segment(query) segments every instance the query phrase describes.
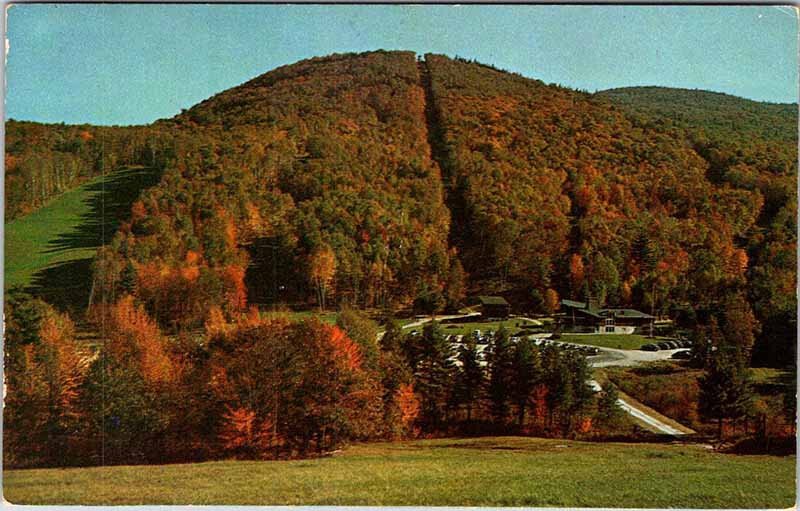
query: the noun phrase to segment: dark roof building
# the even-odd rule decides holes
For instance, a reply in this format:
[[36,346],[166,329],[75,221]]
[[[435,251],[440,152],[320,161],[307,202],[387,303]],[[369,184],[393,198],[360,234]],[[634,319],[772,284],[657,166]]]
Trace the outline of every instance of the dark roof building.
[[585,302],[563,299],[561,304],[573,326],[593,327],[597,332],[616,333],[631,333],[638,327],[649,325],[655,320],[654,316],[634,309],[624,308],[598,308],[592,298]]
[[510,312],[510,305],[504,298],[497,296],[479,296],[478,298],[481,308],[481,313],[483,317],[492,318],[505,318],[509,316]]

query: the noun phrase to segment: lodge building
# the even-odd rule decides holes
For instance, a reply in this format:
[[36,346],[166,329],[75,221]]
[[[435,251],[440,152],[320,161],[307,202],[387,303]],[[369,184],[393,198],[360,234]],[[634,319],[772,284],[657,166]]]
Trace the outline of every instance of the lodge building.
[[637,332],[648,332],[652,329],[655,317],[651,315],[634,309],[624,308],[599,308],[593,299],[589,298],[586,302],[582,302],[564,299],[560,301],[565,323],[575,330],[597,333],[631,334]]

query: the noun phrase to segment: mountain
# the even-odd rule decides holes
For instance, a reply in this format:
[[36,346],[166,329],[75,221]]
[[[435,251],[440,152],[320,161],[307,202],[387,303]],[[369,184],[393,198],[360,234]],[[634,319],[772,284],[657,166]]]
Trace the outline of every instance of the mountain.
[[796,317],[796,254],[798,105],[758,102],[714,92],[656,87],[633,87],[600,92],[596,95],[620,107],[630,116],[650,125],[667,126],[677,131],[707,163],[707,179],[719,187],[750,191],[763,197],[763,203],[754,226],[737,241],[748,250],[748,295],[762,324],[761,339],[774,339],[772,344],[763,343],[758,346],[770,353],[756,353],[756,358],[775,358],[794,349]]
[[30,139],[31,132],[65,133],[47,147],[58,149],[63,140],[117,140],[111,153],[120,162],[147,162],[164,169],[160,184],[144,193],[96,264],[98,295],[112,301],[126,292],[135,295],[164,327],[201,325],[213,306],[231,313],[250,304],[337,304],[396,309],[413,306],[419,312],[459,306],[467,293],[503,293],[521,310],[553,310],[559,296],[581,298],[590,293],[602,301],[655,311],[712,310],[730,293],[745,293],[762,322],[776,321],[793,308],[796,192],[796,108],[762,104],[713,93],[646,88],[614,90],[592,95],[544,83],[473,62],[436,55],[378,51],[310,59],[274,70],[212,97],[174,117],[145,127],[106,129],[84,135],[77,128],[28,126],[8,154],[29,163],[41,145]]
[[607,99],[632,112],[661,119],[679,126],[695,129],[702,129],[710,136],[733,138],[746,137],[762,141],[797,144],[797,129],[798,107],[797,103],[777,103],[759,102],[722,93],[698,90],[658,87],[629,87],[605,90],[595,95]]

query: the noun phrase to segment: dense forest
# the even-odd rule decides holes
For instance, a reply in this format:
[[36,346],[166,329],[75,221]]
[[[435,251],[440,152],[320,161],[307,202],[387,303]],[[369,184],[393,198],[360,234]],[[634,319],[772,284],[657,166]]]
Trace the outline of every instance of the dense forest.
[[255,303],[348,303],[361,307],[403,306],[430,292],[444,293],[451,270],[451,255],[448,249],[449,213],[444,204],[440,175],[427,150],[423,98],[412,53],[375,53],[361,56],[315,59],[275,71],[207,100],[160,126],[178,132],[175,163],[166,169],[162,183],[136,203],[130,225],[123,228],[102,260],[100,279],[111,302],[119,292],[132,292],[138,296],[162,325],[186,327],[201,325],[211,305],[221,305],[228,313],[243,309],[246,302]]
[[[7,121],[6,218],[20,217],[89,178],[125,165],[159,168],[160,184],[143,192],[112,239],[95,257],[89,311],[76,318],[18,290],[7,294],[6,368],[9,397],[6,403],[6,461],[16,465],[52,464],[65,451],[72,463],[192,460],[232,455],[285,457],[332,449],[344,441],[478,430],[572,436],[611,428],[615,397],[596,398],[586,391],[587,366],[583,357],[509,341],[507,332],[492,340],[487,368],[476,363],[474,341],[455,353],[435,322],[418,335],[405,335],[389,321],[379,342],[378,327],[356,310],[369,310],[376,317],[459,309],[470,294],[498,294],[508,298],[516,312],[554,314],[562,297],[585,298],[668,316],[716,346],[732,346],[730,364],[793,364],[795,342],[797,105],[767,105],[713,93],[652,88],[621,89],[592,95],[541,82],[458,58],[381,51],[316,58],[282,67],[208,99],[170,119],[135,127],[96,127]],[[277,320],[261,313],[276,306],[339,310],[337,325]],[[76,341],[76,322],[102,329],[103,347],[88,347]],[[701,366],[724,372],[714,355],[697,352]]]
[[62,192],[74,188],[88,179],[124,166],[141,165],[151,167],[163,167],[168,156],[167,151],[172,148],[169,133],[160,131],[153,127],[108,127],[84,125],[44,124],[22,121],[9,120],[6,124],[5,153],[5,217],[8,221],[31,212]]
[[707,179],[719,187],[748,192],[753,196],[761,196],[762,204],[754,225],[747,232],[738,234],[735,241],[746,253],[747,259],[745,292],[761,323],[761,340],[754,355],[759,361],[778,361],[793,352],[796,339],[797,162],[798,154],[798,104],[780,104],[760,103],[719,93],[651,87],[606,90],[597,94],[618,104],[631,116],[643,124],[673,127],[707,163]]
[[[452,188],[451,203],[459,205],[456,242],[473,287],[514,295],[530,306],[546,308],[548,291],[581,299],[589,294],[606,303],[636,306],[655,313],[688,314],[692,324],[698,314],[716,310],[732,295],[746,295],[764,326],[762,354],[791,351],[795,302],[796,192],[796,106],[769,105],[759,110],[755,103],[707,93],[705,102],[694,95],[670,101],[668,93],[655,99],[650,89],[633,89],[594,96],[537,82],[474,63],[433,56],[426,57],[433,77],[433,97],[442,127],[445,161],[440,162]],[[738,107],[748,120],[740,127],[729,123]]]

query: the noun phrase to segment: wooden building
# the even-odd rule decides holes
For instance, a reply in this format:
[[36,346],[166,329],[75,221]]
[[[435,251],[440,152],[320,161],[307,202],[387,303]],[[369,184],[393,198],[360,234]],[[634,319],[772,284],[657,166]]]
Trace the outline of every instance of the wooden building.
[[479,296],[478,299],[480,306],[482,318],[500,318],[504,319],[508,317],[510,313],[510,305],[504,298],[497,296]]
[[624,308],[598,308],[591,298],[586,302],[566,300],[560,300],[566,324],[577,330],[591,331],[597,333],[631,334],[638,329],[641,331],[652,328],[655,317],[651,315],[634,309]]

